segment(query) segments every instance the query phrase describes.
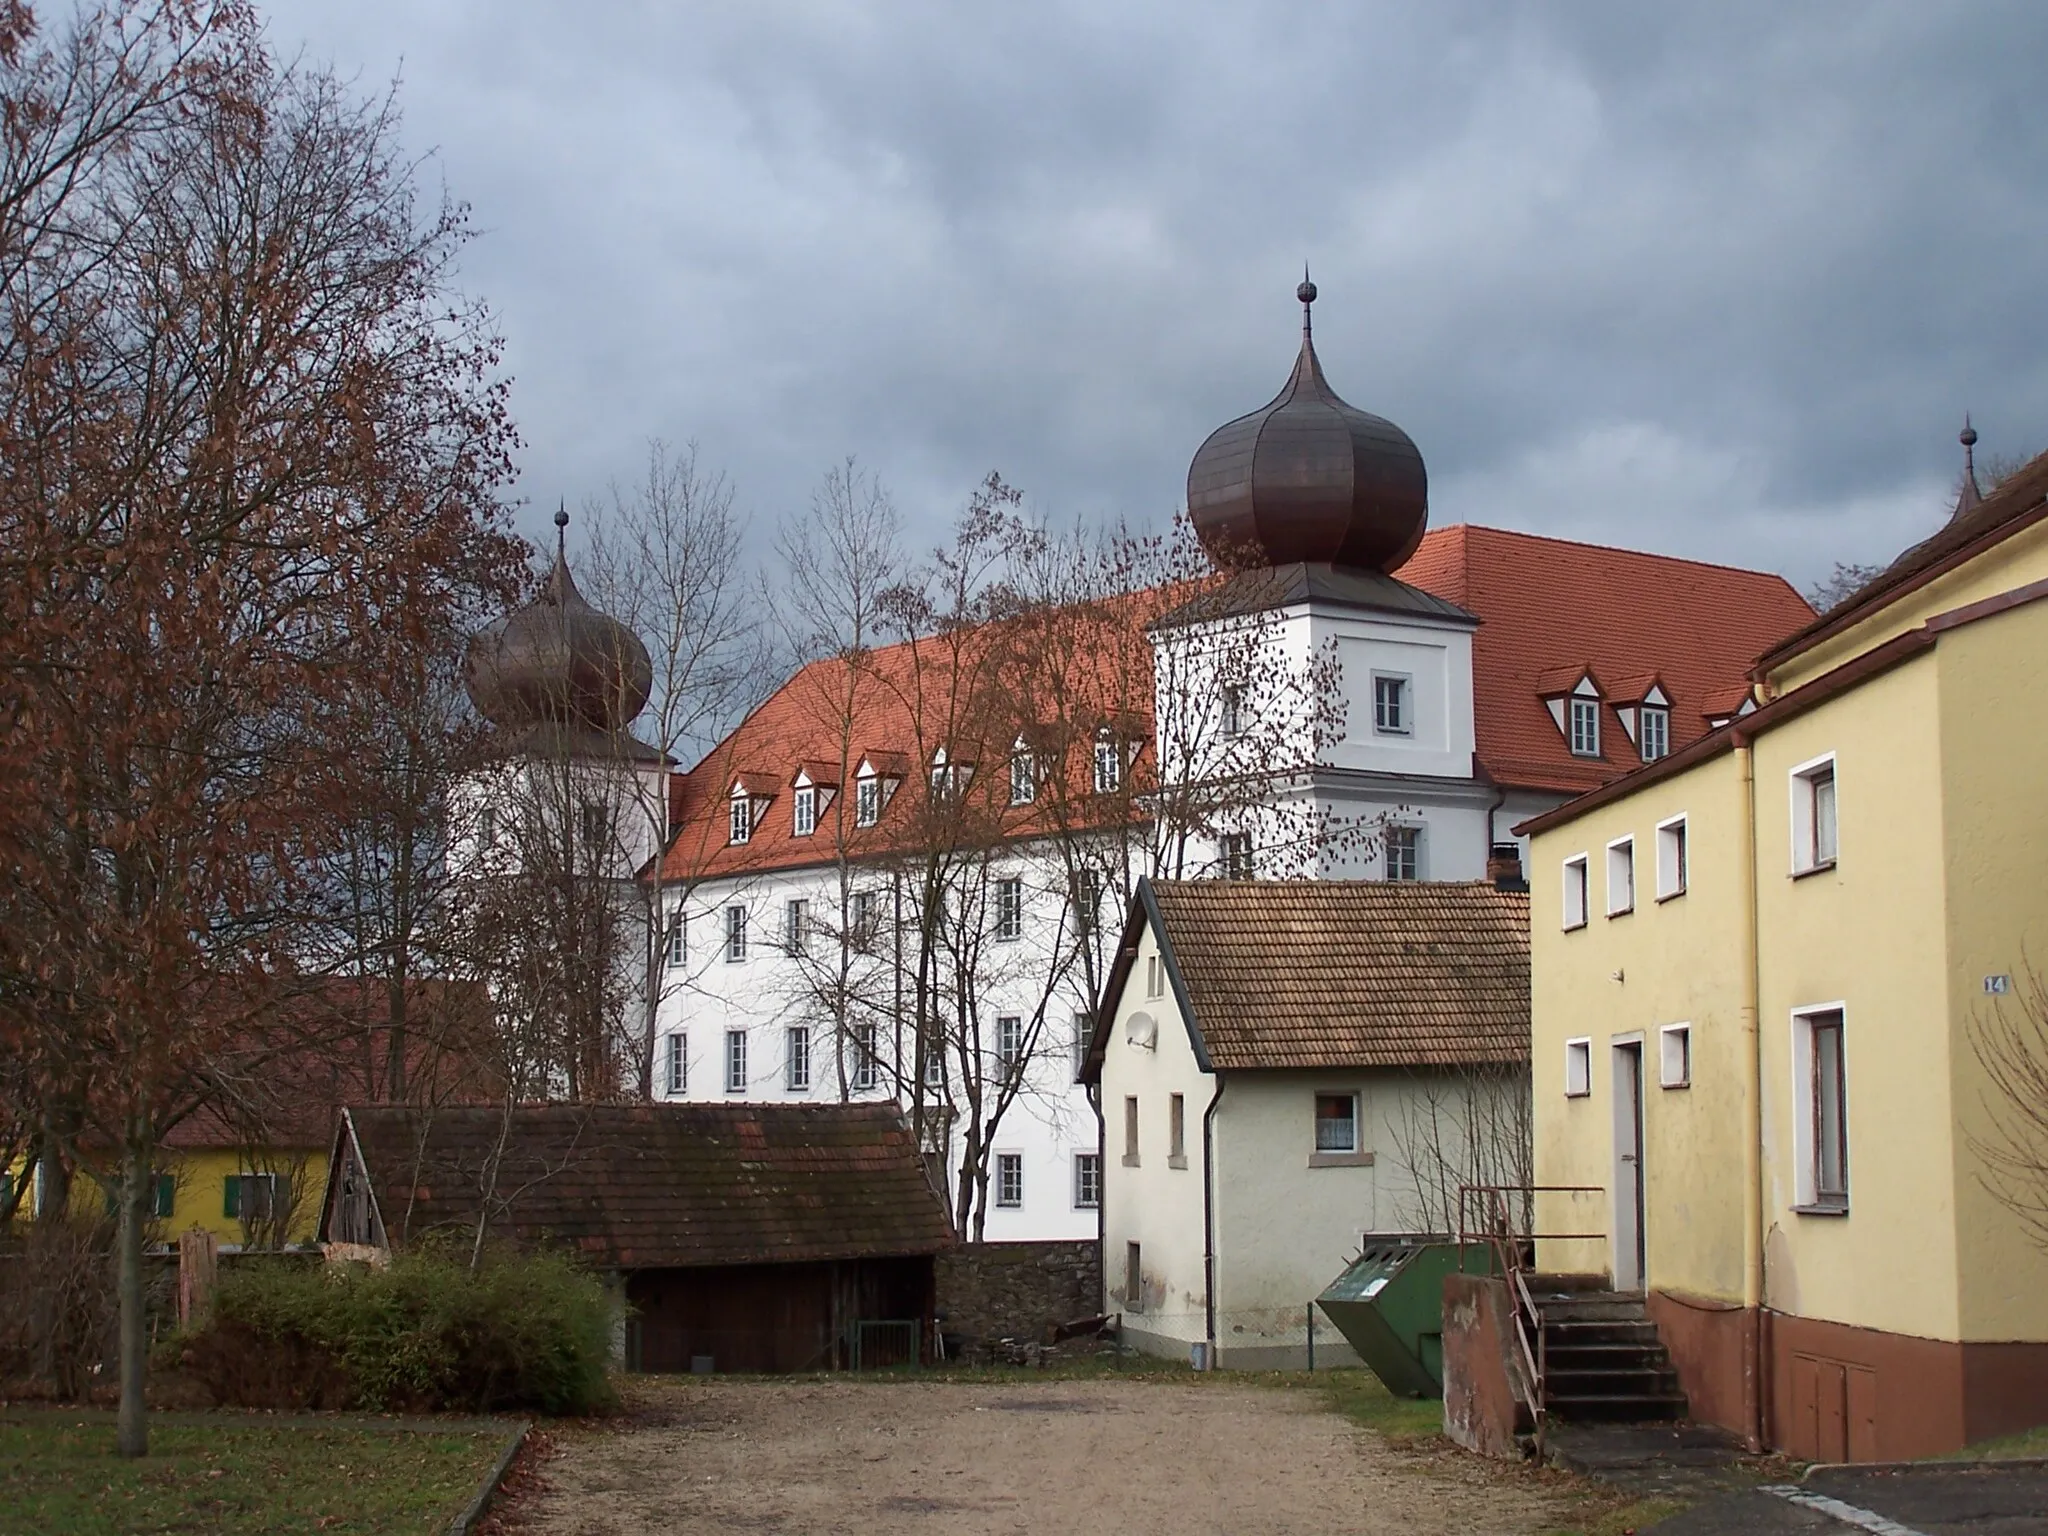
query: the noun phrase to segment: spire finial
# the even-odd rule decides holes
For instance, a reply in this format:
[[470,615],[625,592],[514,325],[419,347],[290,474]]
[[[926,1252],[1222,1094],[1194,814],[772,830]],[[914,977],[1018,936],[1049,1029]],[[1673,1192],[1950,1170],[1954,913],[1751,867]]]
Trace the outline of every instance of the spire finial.
[[1958,439],[1965,452],[1964,472],[1960,483],[1955,515],[1971,510],[1982,501],[1982,492],[1976,478],[1974,466],[1974,447],[1978,440],[1978,435],[1971,421],[1970,415],[1966,411],[1965,424]]
[[553,519],[558,532],[558,561],[565,555],[566,528],[570,519],[564,504],[558,501],[558,509]]
[[1314,283],[1310,280],[1308,264],[1305,260],[1303,280],[1297,287],[1297,298],[1303,306],[1303,334],[1306,339],[1311,333],[1311,320],[1310,309],[1317,296],[1318,291]]

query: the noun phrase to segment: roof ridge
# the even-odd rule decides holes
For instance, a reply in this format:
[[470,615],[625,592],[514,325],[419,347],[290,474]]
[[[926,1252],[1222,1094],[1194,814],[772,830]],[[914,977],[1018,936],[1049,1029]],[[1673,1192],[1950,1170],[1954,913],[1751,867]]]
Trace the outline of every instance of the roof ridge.
[[1633,549],[1600,541],[1568,538],[1560,536],[1469,522],[1444,525],[1443,531],[1461,530],[1509,539],[1533,541],[1556,546],[1591,550],[1665,563],[1678,564],[1709,570],[1738,573],[1778,580],[1789,588],[1792,584],[1782,572],[1650,550]]

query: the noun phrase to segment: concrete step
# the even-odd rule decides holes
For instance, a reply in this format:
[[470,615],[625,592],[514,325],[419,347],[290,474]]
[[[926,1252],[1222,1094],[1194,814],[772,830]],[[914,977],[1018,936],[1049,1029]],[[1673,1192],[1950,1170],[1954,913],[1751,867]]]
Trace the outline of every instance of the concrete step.
[[1626,1320],[1575,1319],[1560,1321],[1543,1321],[1542,1332],[1550,1348],[1606,1345],[1661,1348],[1661,1340],[1654,1325],[1646,1320]]
[[1687,1411],[1687,1400],[1682,1394],[1673,1391],[1653,1394],[1633,1393],[1546,1393],[1546,1408],[1552,1416],[1568,1422],[1649,1422],[1683,1420]]
[[1681,1395],[1676,1372],[1666,1367],[1629,1367],[1616,1369],[1560,1370],[1553,1367],[1546,1375],[1547,1401],[1563,1397],[1608,1397],[1631,1396],[1648,1399],[1664,1399]]

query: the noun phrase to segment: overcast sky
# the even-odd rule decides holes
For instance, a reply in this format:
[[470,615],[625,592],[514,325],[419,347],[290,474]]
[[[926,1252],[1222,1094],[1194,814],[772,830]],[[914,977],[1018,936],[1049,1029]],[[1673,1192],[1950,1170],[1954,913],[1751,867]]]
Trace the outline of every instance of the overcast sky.
[[2048,447],[2048,137],[2039,82],[2048,8],[2037,3],[1555,4],[1031,0],[1027,3],[539,3],[535,0],[271,0],[273,41],[375,85],[399,76],[407,133],[482,230],[462,277],[501,317],[520,430],[524,529],[637,471],[650,436],[696,440],[762,525],[803,504],[830,463],[854,453],[886,481],[914,527],[933,539],[979,477],[997,468],[1050,517],[1123,515],[1162,523],[1184,499],[1187,462],[1210,429],[1270,399],[1292,364],[1301,261],[1314,268],[1318,350],[1341,395],[1404,426],[1429,463],[1432,523],[1480,522],[1781,569],[1802,582],[1839,559],[1883,561],[1938,522],[1960,461],[1955,432],[1972,410],[1986,455]]

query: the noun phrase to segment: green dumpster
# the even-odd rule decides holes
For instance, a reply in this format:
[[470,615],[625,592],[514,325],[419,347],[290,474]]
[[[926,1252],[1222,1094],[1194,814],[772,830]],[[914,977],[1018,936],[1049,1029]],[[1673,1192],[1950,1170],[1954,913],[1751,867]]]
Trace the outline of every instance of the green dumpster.
[[[1442,1396],[1442,1293],[1444,1276],[1460,1268],[1461,1244],[1424,1238],[1370,1238],[1359,1255],[1320,1296],[1317,1304],[1362,1359],[1394,1395],[1415,1397]],[[1483,1243],[1462,1245],[1463,1271],[1482,1274],[1495,1272],[1491,1249]]]

